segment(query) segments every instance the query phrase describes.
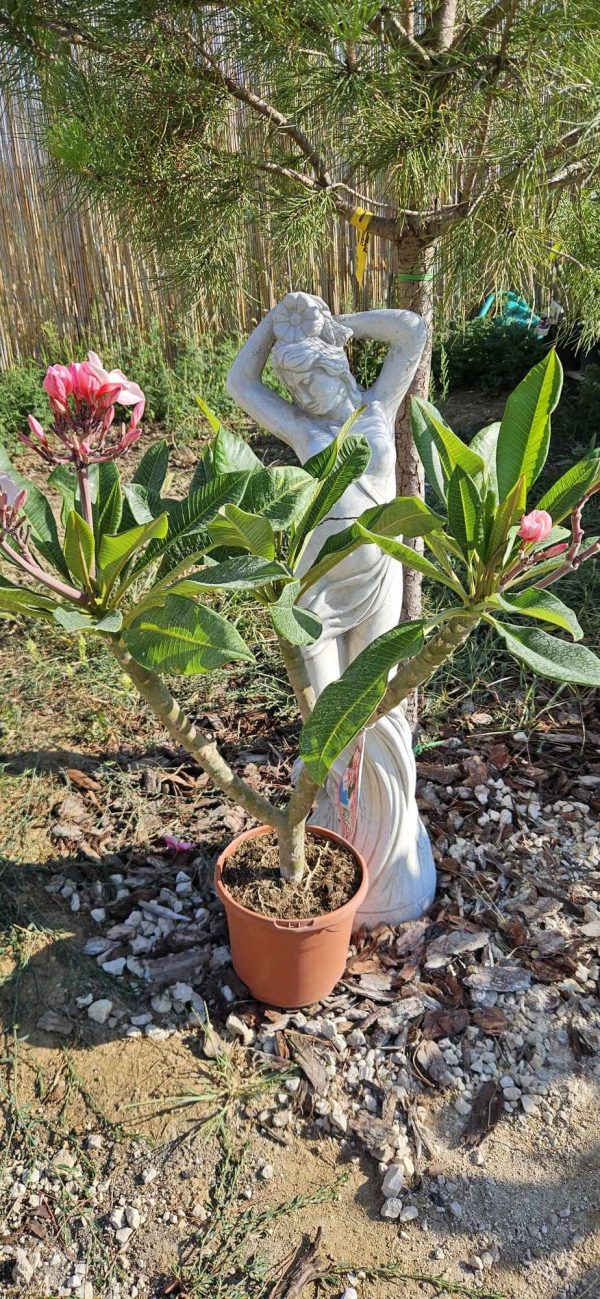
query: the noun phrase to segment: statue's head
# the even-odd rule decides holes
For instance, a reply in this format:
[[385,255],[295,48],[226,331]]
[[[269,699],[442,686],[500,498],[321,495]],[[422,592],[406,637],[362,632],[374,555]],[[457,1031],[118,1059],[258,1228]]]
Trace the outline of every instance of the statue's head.
[[276,373],[298,407],[306,413],[320,418],[345,420],[360,403],[360,390],[351,372],[344,346],[352,332],[332,317],[328,307],[320,298],[300,292],[287,294],[273,312],[273,328],[277,340],[272,352],[272,362]]

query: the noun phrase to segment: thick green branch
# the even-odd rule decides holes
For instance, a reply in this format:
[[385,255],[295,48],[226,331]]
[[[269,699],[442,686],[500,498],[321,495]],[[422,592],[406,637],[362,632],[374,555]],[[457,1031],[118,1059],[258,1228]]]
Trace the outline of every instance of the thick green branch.
[[209,776],[222,793],[239,805],[252,817],[279,830],[284,824],[284,814],[238,776],[229,766],[218,749],[213,739],[195,726],[174,698],[160,677],[140,665],[132,658],[122,641],[106,637],[106,642],[125,673],[129,676],[141,695],[176,743],[185,748]]
[[407,664],[402,667],[390,682],[383,698],[370,724],[387,714],[410,696],[412,692],[429,679],[433,674],[468,638],[480,620],[479,614],[457,614],[444,625]]
[[301,652],[297,647],[292,645],[283,637],[278,637],[279,646],[289,679],[295,695],[303,722],[307,719],[314,708],[315,702],[315,694],[310,682]]

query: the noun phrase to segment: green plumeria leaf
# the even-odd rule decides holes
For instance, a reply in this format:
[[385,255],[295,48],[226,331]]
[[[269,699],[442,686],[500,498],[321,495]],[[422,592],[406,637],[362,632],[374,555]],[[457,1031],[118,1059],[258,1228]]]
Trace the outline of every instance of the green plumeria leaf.
[[131,621],[123,637],[129,651],[140,664],[154,671],[192,675],[211,671],[235,660],[252,661],[254,656],[236,629],[223,617],[210,609],[178,596],[168,596],[163,606],[149,608]]
[[218,425],[216,438],[212,445],[212,463],[213,473],[217,475],[243,471],[253,473],[263,472],[263,465],[244,439],[230,432],[221,424],[217,421]]
[[570,468],[543,496],[535,508],[545,510],[551,515],[554,523],[559,523],[568,516],[579,502],[600,483],[600,455],[585,459]]
[[165,480],[169,463],[169,448],[166,440],[161,440],[150,447],[145,453],[139,463],[132,478],[133,484],[143,487],[149,496],[160,496]]
[[271,523],[261,515],[250,513],[233,504],[226,504],[209,526],[209,534],[214,545],[221,547],[242,548],[257,556],[272,560],[275,555],[275,538]]
[[[418,429],[415,439],[420,456],[421,452],[420,442],[430,445],[425,455],[430,463],[430,469],[434,468],[430,451],[431,444],[435,445],[445,482],[449,482],[452,472],[457,466],[470,476],[474,476],[484,471],[484,461],[452,431],[432,404],[422,399],[413,397],[412,404],[415,415],[413,422],[413,430]],[[428,464],[423,460],[425,470],[429,473]]]
[[12,614],[24,614],[34,616],[45,616],[52,615],[57,606],[55,601],[28,588],[17,586],[0,573],[0,610]]
[[486,520],[488,524],[488,530],[485,542],[485,559],[489,561],[495,557],[504,557],[511,529],[520,519],[524,511],[526,502],[526,487],[525,476],[521,475],[506,497],[491,516],[486,510]]
[[294,603],[298,597],[300,589],[300,581],[288,583],[277,602],[269,604],[269,612],[277,633],[293,645],[300,646],[305,646],[314,642],[320,636],[322,629],[321,623],[317,616],[309,610],[303,609]]
[[168,518],[168,532],[163,538],[154,540],[148,548],[145,555],[135,566],[136,574],[156,560],[161,559],[158,575],[161,579],[166,576],[189,556],[199,554],[209,543],[208,526],[223,506],[231,503],[236,504],[242,497],[247,481],[247,473],[230,473],[216,476],[209,482],[180,501],[169,502],[167,506]]
[[280,531],[288,529],[301,518],[315,490],[314,479],[300,467],[284,467],[264,468],[259,472],[250,474],[247,487],[241,502],[242,508],[253,514],[261,514],[268,520],[275,531]]
[[382,537],[363,528],[358,522],[356,526],[359,535],[365,543],[374,544],[391,557],[435,581],[440,582],[456,591],[458,586],[457,582],[452,580],[447,573],[412,548],[390,538]]
[[53,512],[50,503],[37,487],[13,467],[4,448],[0,445],[0,472],[6,472],[19,489],[26,488],[28,495],[22,510],[30,523],[32,540],[39,553],[67,580],[70,576],[68,566],[60,542]]
[[522,474],[528,487],[535,482],[546,461],[550,435],[550,417],[559,400],[562,383],[562,367],[555,352],[551,352],[531,370],[507,399],[497,442],[497,474],[499,497],[504,500]]
[[310,503],[300,520],[294,532],[289,561],[292,567],[298,559],[305,541],[318,525],[329,513],[333,506],[343,495],[347,488],[363,474],[368,466],[371,456],[371,449],[367,439],[361,436],[349,435],[342,443],[333,469],[326,477],[318,481]]
[[165,513],[147,523],[140,524],[114,536],[106,534],[102,539],[99,552],[99,575],[110,592],[119,575],[136,553],[151,540],[164,538],[167,534],[168,526],[168,515]]
[[538,674],[556,681],[594,687],[600,687],[600,660],[591,650],[580,644],[574,645],[537,629],[522,628],[516,625],[501,623],[487,615],[486,620],[490,622],[501,637],[510,653],[518,660]]
[[77,609],[66,606],[59,606],[54,613],[55,621],[64,629],[70,631],[78,631],[101,632],[114,634],[120,631],[123,621],[122,614],[117,610],[111,610],[97,617],[85,613]]
[[420,458],[424,468],[427,480],[436,493],[440,502],[445,506],[446,498],[446,482],[438,449],[432,435],[431,428],[426,412],[422,410],[418,399],[411,398],[411,427],[414,441]]
[[469,444],[470,449],[476,454],[480,456],[484,463],[484,470],[480,483],[478,479],[478,487],[485,483],[485,488],[492,491],[498,501],[498,487],[496,462],[497,452],[497,445],[500,428],[500,421],[496,421],[476,433]]
[[156,504],[156,510],[150,509],[148,489],[140,484],[131,483],[124,485],[125,506],[121,522],[128,525],[148,523],[164,511],[164,506],[159,497],[154,497],[152,502]]
[[397,497],[384,505],[371,507],[362,513],[354,524],[330,536],[323,545],[310,569],[302,578],[303,589],[307,589],[345,557],[365,542],[359,533],[356,525],[359,524],[379,536],[413,538],[428,535],[443,528],[443,520],[430,509],[418,496]]
[[381,636],[359,654],[346,670],[341,678],[327,686],[320,695],[309,719],[305,722],[300,739],[300,756],[317,784],[323,783],[333,763],[367,724],[381,701],[387,687],[389,672],[401,661],[412,656],[420,650],[424,642],[423,623],[419,621],[402,625]]
[[90,574],[94,563],[95,549],[94,535],[86,521],[75,511],[71,511],[66,522],[64,542],[64,553],[69,572],[78,585],[85,588],[89,586],[90,580]]
[[358,418],[366,410],[364,405],[353,412],[340,429],[335,438],[319,451],[304,462],[303,469],[314,479],[323,480],[332,472],[336,464],[343,444],[348,434]]
[[464,556],[468,558],[480,539],[481,511],[481,500],[475,483],[472,478],[457,465],[451,474],[447,496],[449,529],[453,537],[458,543]]
[[545,589],[531,587],[524,591],[511,596],[498,594],[494,597],[494,604],[500,609],[511,614],[518,614],[550,623],[570,633],[575,641],[582,639],[583,632],[574,612],[553,594]]
[[225,589],[247,591],[259,589],[279,580],[291,581],[291,575],[284,565],[276,561],[267,561],[253,555],[240,555],[209,566],[188,576],[169,589],[171,593],[193,598],[199,596],[203,591]]
[[69,465],[57,465],[48,476],[48,485],[59,492],[62,498],[61,521],[64,528],[69,514],[75,509],[78,487],[75,472]]
[[[123,509],[123,496],[118,474],[113,464],[109,462],[99,466],[100,473],[98,483],[98,490],[96,503],[94,507],[94,532],[97,547],[105,533],[116,533],[120,526]],[[114,472],[105,472],[110,470]]]

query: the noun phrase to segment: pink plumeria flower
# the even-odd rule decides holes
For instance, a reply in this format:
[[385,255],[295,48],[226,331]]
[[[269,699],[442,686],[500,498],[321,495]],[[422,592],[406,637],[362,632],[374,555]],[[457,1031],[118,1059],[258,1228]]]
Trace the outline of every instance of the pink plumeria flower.
[[103,367],[100,359],[95,352],[91,351],[88,354],[88,367],[102,385],[108,385],[116,387],[115,400],[122,405],[138,405],[141,401],[143,413],[145,401],[144,395],[139,385],[127,379],[121,370],[115,369],[109,372]]
[[551,515],[546,510],[534,510],[522,516],[518,534],[524,541],[537,543],[542,542],[549,536],[553,526]]
[[181,839],[174,835],[167,834],[163,836],[163,840],[168,849],[174,852],[189,852],[195,848],[195,844]]

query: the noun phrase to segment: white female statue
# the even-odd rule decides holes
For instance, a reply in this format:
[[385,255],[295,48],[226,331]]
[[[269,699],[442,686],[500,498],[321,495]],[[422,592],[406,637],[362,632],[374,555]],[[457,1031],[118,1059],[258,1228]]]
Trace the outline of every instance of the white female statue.
[[[334,318],[322,299],[298,291],[287,294],[250,335],[228,374],[228,391],[253,420],[291,447],[301,463],[329,444],[353,410],[365,406],[351,432],[364,435],[371,447],[371,459],[363,476],[349,487],[311,537],[302,559],[301,571],[308,569],[328,536],[344,528],[369,507],[390,501],[396,495],[394,417],[416,371],[425,341],[425,326],[420,316],[405,310],[373,310]],[[369,866],[370,889],[358,919],[370,928],[382,923],[397,924],[421,915],[431,904],[435,889],[435,869],[428,837],[420,820],[415,797],[416,774],[410,731],[402,706],[367,729],[364,740],[358,814],[351,838]],[[317,697],[373,639],[399,625],[403,585],[402,566],[372,545],[364,545],[342,561],[310,589],[302,602],[320,618],[323,630],[318,640],[302,652],[310,680]],[[379,377],[370,389],[362,391],[351,373],[344,346],[352,335],[390,344]],[[339,831],[339,783],[352,757],[353,747],[334,764],[311,818],[315,823]],[[286,401],[261,380],[268,357],[293,402]]]

